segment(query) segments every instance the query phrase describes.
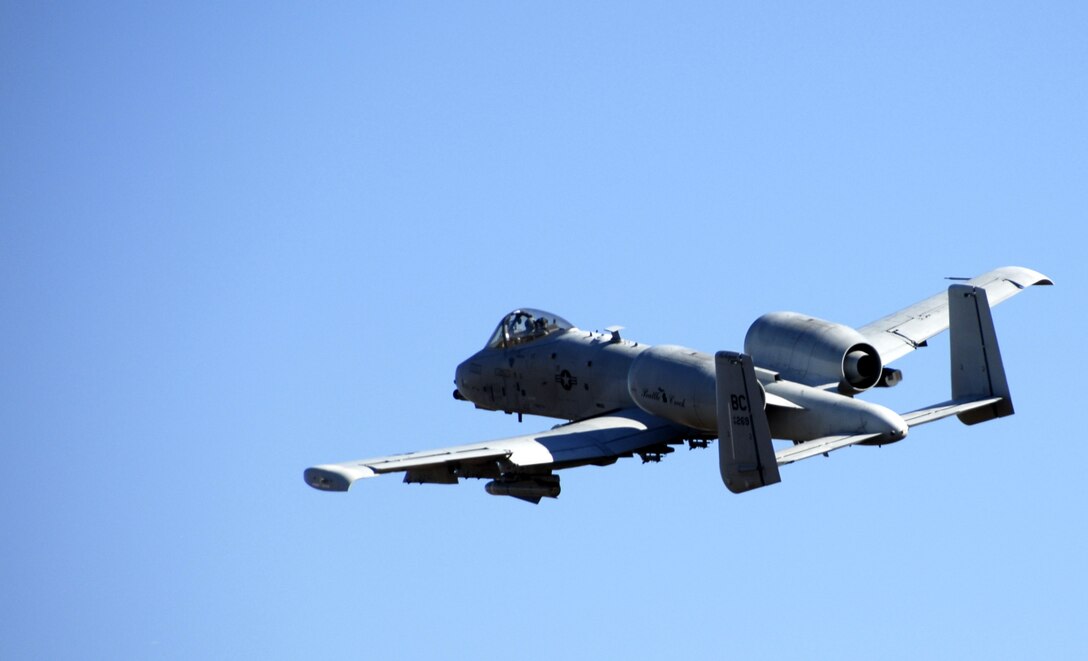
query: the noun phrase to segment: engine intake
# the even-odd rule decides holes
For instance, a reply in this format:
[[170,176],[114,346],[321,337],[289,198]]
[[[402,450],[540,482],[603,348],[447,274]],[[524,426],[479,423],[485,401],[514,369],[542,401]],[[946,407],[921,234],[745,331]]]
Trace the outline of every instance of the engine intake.
[[774,312],[762,316],[751,325],[745,339],[745,350],[758,366],[776,371],[785,379],[812,386],[837,383],[841,392],[852,394],[867,390],[878,384],[883,375],[883,364],[878,352],[858,331],[850,327],[794,312]]

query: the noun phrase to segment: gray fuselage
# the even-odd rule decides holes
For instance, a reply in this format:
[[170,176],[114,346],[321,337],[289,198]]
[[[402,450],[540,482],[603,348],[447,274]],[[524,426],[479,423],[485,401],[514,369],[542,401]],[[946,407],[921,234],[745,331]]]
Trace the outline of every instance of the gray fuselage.
[[594,333],[570,328],[525,343],[504,347],[488,347],[476,353],[457,367],[455,381],[460,394],[480,408],[572,420],[581,419],[636,405],[628,391],[627,378],[633,360],[649,346],[624,340],[613,341],[611,334]]
[[[602,333],[579,330],[560,318],[535,310],[518,310],[504,318],[487,346],[456,367],[455,397],[469,401],[483,409],[577,421],[634,406],[691,430],[691,437],[713,438],[718,435],[714,355],[675,345],[652,346],[620,338],[618,330]],[[906,425],[897,414],[879,405],[782,379],[771,371],[757,370],[773,437],[801,441],[832,435],[879,431],[886,434],[878,443],[894,442],[906,435]]]

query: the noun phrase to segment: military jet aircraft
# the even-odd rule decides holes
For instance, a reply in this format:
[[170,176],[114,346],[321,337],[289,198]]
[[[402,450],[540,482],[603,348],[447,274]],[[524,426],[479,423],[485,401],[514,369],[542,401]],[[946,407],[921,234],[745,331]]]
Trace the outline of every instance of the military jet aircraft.
[[[683,443],[702,448],[717,438],[720,472],[726,487],[737,494],[780,482],[779,466],[854,445],[884,445],[902,440],[913,427],[954,415],[969,426],[1014,413],[990,308],[1030,286],[1053,284],[1046,276],[1024,267],[1004,267],[950,286],[947,290],[857,329],[794,312],[773,312],[758,318],[747,331],[743,352],[720,351],[713,355],[674,345],[650,346],[621,337],[621,327],[608,327],[605,333],[582,331],[558,315],[525,307],[504,316],[485,347],[456,367],[454,397],[482,409],[545,416],[570,421],[542,432],[498,440],[312,467],[304,471],[305,482],[318,490],[345,491],[358,479],[404,471],[404,482],[454,484],[462,478],[487,478],[486,492],[534,502],[560,495],[558,470],[586,465],[604,466],[637,454],[646,462],[657,461]],[[903,414],[855,397],[872,388],[896,386],[903,374],[887,366],[946,329],[950,331],[951,399]],[[776,452],[772,438],[793,442]]]

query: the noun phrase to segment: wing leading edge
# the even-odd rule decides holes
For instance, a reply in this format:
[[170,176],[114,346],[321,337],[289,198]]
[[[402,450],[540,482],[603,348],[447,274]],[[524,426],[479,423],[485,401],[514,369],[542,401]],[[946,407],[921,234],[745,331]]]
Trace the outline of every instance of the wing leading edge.
[[460,477],[496,478],[521,472],[534,473],[587,464],[606,464],[639,451],[681,442],[691,431],[636,408],[562,425],[544,432],[440,449],[316,466],[305,470],[304,479],[312,488],[328,491],[347,491],[355,481],[393,472],[406,472],[406,482],[456,483]]

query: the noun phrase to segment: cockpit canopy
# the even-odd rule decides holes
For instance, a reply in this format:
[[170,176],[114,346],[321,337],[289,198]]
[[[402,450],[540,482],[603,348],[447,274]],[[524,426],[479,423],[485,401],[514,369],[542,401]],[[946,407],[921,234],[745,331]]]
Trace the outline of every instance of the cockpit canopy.
[[499,324],[487,345],[488,348],[506,348],[527,343],[552,334],[568,330],[573,328],[572,324],[558,315],[543,311],[529,308],[523,308],[514,311],[505,316]]

